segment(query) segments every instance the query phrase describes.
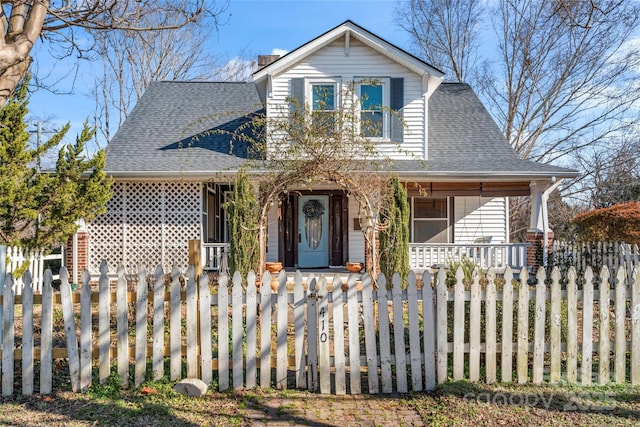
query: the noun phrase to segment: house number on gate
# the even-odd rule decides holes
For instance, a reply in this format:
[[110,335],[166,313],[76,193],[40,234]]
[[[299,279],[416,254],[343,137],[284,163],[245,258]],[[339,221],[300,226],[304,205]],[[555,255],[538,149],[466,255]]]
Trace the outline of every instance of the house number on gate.
[[326,312],[324,306],[320,311],[319,316],[320,314],[320,342],[325,343],[323,342],[327,342],[328,338],[326,322]]

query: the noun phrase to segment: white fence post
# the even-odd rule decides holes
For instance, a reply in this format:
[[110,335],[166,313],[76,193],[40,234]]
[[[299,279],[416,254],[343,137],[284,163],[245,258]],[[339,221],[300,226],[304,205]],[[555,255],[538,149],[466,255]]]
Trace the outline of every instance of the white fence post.
[[388,295],[385,276],[381,274],[378,279],[378,319],[380,343],[380,351],[381,381],[382,393],[390,393],[393,391],[392,384],[392,367],[391,360],[390,337],[390,329],[389,312]]
[[305,292],[303,286],[303,280],[301,272],[299,270],[295,272],[294,283],[294,298],[293,302],[294,312],[294,334],[296,381],[296,388],[305,388],[307,384],[306,364],[305,329]]
[[47,270],[45,273],[42,297],[42,318],[41,322],[40,361],[40,394],[48,394],[52,391],[53,351],[53,292],[52,283],[53,279],[51,271]]
[[[246,389],[252,389],[256,387],[257,381],[257,299],[256,276],[254,272],[250,271],[247,276],[246,301],[246,362],[245,383]],[[205,346],[204,341],[201,345]],[[205,315],[200,317],[204,319]]]
[[10,275],[5,282],[3,298],[3,322],[1,326],[3,333],[2,348],[3,346],[2,361],[2,396],[11,396],[13,393],[14,371],[14,302],[13,279]]
[[[0,245],[0,297],[2,297],[4,292],[4,286],[6,278],[7,270],[6,260],[7,260],[7,245]],[[2,328],[3,322],[3,308],[0,304],[0,343],[2,342],[3,336]],[[1,362],[0,365],[1,368]]]
[[33,294],[34,292],[31,274],[28,269],[24,276],[24,289],[22,301],[22,317],[23,323],[22,346],[22,395],[33,395],[33,383],[34,365],[33,361],[34,339],[33,335],[34,331],[34,325]]
[[[346,393],[346,373],[345,364],[344,341],[344,308],[343,299],[342,280],[336,275],[333,281],[333,288],[332,292],[333,302],[333,315],[334,337],[335,379],[335,390],[338,395]],[[372,377],[377,381],[377,369],[374,374],[370,373],[369,377],[371,385]],[[373,311],[371,311],[371,321],[373,324]]]
[[64,268],[61,272],[61,292],[62,308],[68,355],[72,390],[75,392],[80,391],[80,363],[78,351],[78,343],[76,331],[76,323],[74,313],[72,298],[72,292],[67,271]]

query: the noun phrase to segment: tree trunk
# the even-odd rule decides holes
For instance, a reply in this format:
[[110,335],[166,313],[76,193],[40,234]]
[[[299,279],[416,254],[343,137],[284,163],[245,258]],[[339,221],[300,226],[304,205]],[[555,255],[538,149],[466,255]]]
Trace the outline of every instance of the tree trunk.
[[367,226],[365,230],[365,270],[371,277],[374,282],[379,274],[378,255],[377,239],[376,236],[377,234],[375,224]]
[[266,260],[266,221],[263,217],[260,220],[258,235],[259,245],[259,252],[257,270],[257,276],[260,281],[264,272]]
[[0,73],[0,106],[5,105],[12,93],[16,88],[24,76],[28,67],[30,62],[30,58],[27,58],[9,67]]
[[15,1],[9,20],[9,28],[2,35],[3,39],[0,45],[0,106],[4,105],[13,91],[25,75],[31,61],[29,54],[41,33],[44,21],[49,5],[49,0],[33,1],[30,7]]

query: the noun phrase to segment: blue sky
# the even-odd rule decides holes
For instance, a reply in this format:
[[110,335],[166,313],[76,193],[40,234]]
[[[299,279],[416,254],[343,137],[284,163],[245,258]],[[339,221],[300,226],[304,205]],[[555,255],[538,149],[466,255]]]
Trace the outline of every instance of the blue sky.
[[247,0],[231,0],[229,22],[220,28],[218,46],[225,49],[231,46],[231,52],[244,49],[267,54],[273,47],[290,50],[312,39],[342,22],[349,19],[395,44],[406,44],[407,38],[393,22],[393,11],[397,1],[390,0],[371,0],[367,1],[357,0],[329,1],[318,0],[314,1],[291,0],[287,1],[263,0],[259,1]]
[[[393,22],[393,12],[397,0],[349,0],[335,1],[311,0],[231,0],[225,13],[220,18],[221,24],[218,34],[211,34],[211,49],[214,54],[230,59],[241,54],[269,54],[275,49],[292,50],[348,19],[366,28],[370,31],[405,49],[411,48],[407,35]],[[56,76],[63,78],[56,85],[58,91],[63,93],[55,94],[41,90],[32,95],[30,107],[32,117],[48,120],[54,126],[58,127],[70,120],[73,126],[67,140],[71,142],[79,131],[84,120],[92,117],[95,103],[90,94],[93,78],[90,62],[84,61],[77,75],[73,68],[74,58],[63,61],[45,60],[42,51],[33,53],[38,63],[37,75],[52,75],[48,82],[57,81]]]

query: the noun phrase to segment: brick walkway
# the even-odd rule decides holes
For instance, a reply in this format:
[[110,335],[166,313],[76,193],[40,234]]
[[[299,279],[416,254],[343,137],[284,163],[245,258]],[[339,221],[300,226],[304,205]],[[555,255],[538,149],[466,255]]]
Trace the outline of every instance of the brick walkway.
[[421,426],[425,425],[418,414],[401,395],[389,396],[376,396],[364,395],[350,396],[320,395],[296,391],[280,393],[275,392],[251,395],[245,408],[240,411],[245,421],[244,426],[339,426],[343,427],[386,426]]

